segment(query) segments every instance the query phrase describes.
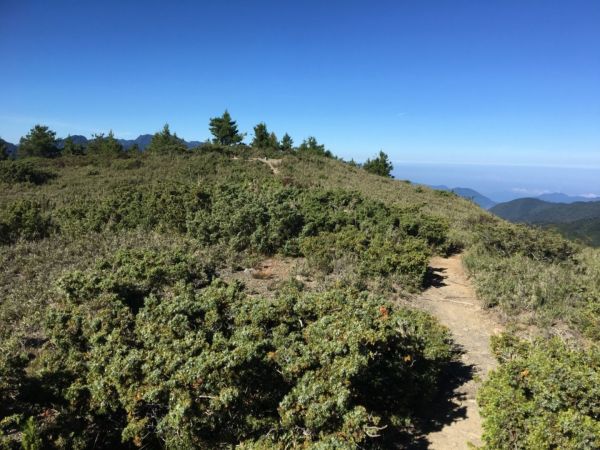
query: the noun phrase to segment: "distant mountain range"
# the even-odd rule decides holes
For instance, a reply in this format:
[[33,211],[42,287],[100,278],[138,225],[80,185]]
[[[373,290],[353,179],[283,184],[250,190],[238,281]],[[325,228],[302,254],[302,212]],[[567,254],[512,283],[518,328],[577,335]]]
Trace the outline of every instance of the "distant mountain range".
[[577,239],[594,246],[600,246],[600,201],[584,201],[569,203],[553,203],[535,198],[523,198],[504,203],[498,204],[491,208],[490,212],[512,222],[533,224],[557,229],[567,237]]
[[[127,151],[137,144],[139,150],[145,150],[149,145],[153,136],[152,134],[143,134],[132,140],[122,139],[116,139]],[[75,142],[73,143],[86,145],[91,140],[82,135],[73,135],[69,137]],[[14,155],[16,152],[18,147],[19,146],[3,140],[7,145],[9,154]],[[199,141],[183,141],[189,149],[200,146],[203,143]],[[59,148],[63,148],[66,137],[57,139],[57,144]]]
[[547,193],[536,197],[537,199],[553,203],[564,203],[587,202],[600,201],[600,197],[571,196],[561,193]]
[[[462,197],[471,200],[484,209],[490,209],[496,205],[509,203],[511,202],[498,202],[472,189],[459,187],[451,188],[444,185],[429,186],[434,189],[449,191],[453,192]],[[578,202],[589,202],[600,201],[600,197],[571,196],[563,193],[546,193],[537,197],[525,198],[531,200],[535,199],[550,203],[563,203],[570,204]],[[519,200],[524,200],[524,198],[520,198]]]
[[[152,139],[153,135],[151,134],[143,134],[132,140],[122,139],[116,139],[122,145],[124,149],[128,150],[135,145],[142,151],[146,149],[149,145]],[[72,135],[71,138],[76,144],[81,144],[85,145],[91,140],[82,135]],[[185,141],[183,141],[188,148],[193,148],[202,145],[200,141]],[[63,148],[65,137],[57,140],[59,148]]]
[[452,188],[442,185],[438,186],[430,186],[435,189],[449,191],[453,192],[461,197],[465,198],[472,201],[481,207],[485,209],[489,209],[496,205],[496,202],[476,191],[472,189],[468,188],[464,188],[458,187]]

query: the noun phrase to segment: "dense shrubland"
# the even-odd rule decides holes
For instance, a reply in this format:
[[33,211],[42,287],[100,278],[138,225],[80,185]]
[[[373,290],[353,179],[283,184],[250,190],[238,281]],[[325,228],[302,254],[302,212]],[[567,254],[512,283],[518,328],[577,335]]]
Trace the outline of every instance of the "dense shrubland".
[[[494,344],[501,364],[480,393],[488,448],[593,448],[598,431],[598,355],[595,342],[600,338],[600,255],[549,232],[505,223],[455,195],[389,179],[389,162],[384,154],[364,167],[339,161],[312,137],[295,147],[288,134],[281,141],[263,124],[256,125],[253,145],[247,146],[229,113],[211,120],[214,141],[189,152],[167,126],[155,135],[148,152],[125,151],[112,134],[96,136],[86,149],[66,141],[59,152],[42,126],[25,137],[29,154],[45,157],[0,162],[0,390],[0,446],[35,448],[121,448],[213,448],[238,445],[242,448],[389,448],[393,439],[412,430],[411,419],[436,391],[439,374],[451,356],[447,334],[431,317],[390,303],[389,298],[420,290],[426,280],[429,256],[465,249],[464,261],[486,306],[503,311],[508,322],[536,326],[545,333],[557,324],[574,338],[587,338],[585,350],[572,343],[524,343],[505,337]],[[306,275],[317,280],[315,288],[294,277],[279,285],[271,297],[252,296],[239,284],[221,276],[271,256],[301,258]],[[280,157],[278,176],[256,157]]]
[[291,283],[273,299],[248,298],[240,284],[227,284],[215,277],[215,266],[178,249],[165,251],[125,250],[99,262],[89,270],[67,272],[56,284],[56,301],[48,316],[46,328],[47,340],[37,358],[35,376],[24,374],[25,356],[16,350],[3,352],[1,397],[12,399],[4,425],[7,432],[28,413],[46,415],[37,430],[47,444],[60,448],[111,448],[122,445],[164,446],[177,448],[210,447],[237,444],[247,447],[300,446],[309,444],[380,447],[388,435],[405,430],[415,410],[436,392],[436,378],[451,354],[445,330],[426,314],[398,308],[384,299],[348,288],[313,294],[302,292],[301,284]]
[[495,449],[588,449],[600,448],[600,352],[597,346],[584,351],[574,350],[557,338],[533,343],[525,342],[506,335],[493,339],[492,346],[501,366],[489,376],[479,394],[479,401],[484,419],[484,438],[488,447]]
[[[53,448],[130,447],[212,448],[235,445],[250,448],[303,446],[386,447],[388,440],[410,431],[412,417],[437,391],[437,379],[452,354],[447,332],[426,314],[398,307],[382,296],[390,290],[366,291],[372,280],[384,281],[398,291],[412,291],[423,286],[429,254],[447,251],[448,221],[418,209],[383,204],[349,189],[324,188],[273,175],[248,149],[232,147],[224,154],[215,145],[196,154],[155,151],[133,156],[108,152],[29,161],[33,168],[57,173],[42,186],[22,181],[8,183],[0,202],[0,226],[3,232],[0,320],[9,325],[2,331],[0,432],[2,445],[12,448],[26,442]],[[250,297],[241,285],[220,280],[220,269],[245,267],[245,260],[278,254],[306,258],[307,271],[329,277],[315,292],[304,291],[303,283],[292,278],[270,298]],[[361,240],[357,247],[348,246],[348,239]],[[303,158],[319,158],[308,149]],[[331,278],[330,266],[340,269]]]

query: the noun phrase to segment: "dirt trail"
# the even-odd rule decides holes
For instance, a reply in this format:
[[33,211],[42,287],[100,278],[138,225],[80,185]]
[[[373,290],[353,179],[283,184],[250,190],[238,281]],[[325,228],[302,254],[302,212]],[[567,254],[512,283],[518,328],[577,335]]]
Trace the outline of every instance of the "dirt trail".
[[489,347],[490,336],[503,330],[482,307],[464,271],[460,255],[447,258],[434,257],[431,262],[432,276],[431,286],[416,299],[417,306],[429,312],[450,329],[454,340],[462,351],[461,359],[448,375],[449,381],[448,394],[450,398],[440,399],[429,419],[430,423],[423,438],[426,447],[432,449],[468,449],[468,443],[481,446],[481,421],[476,400],[476,394],[481,381],[496,364]]
[[280,165],[282,160],[280,159],[258,158],[251,158],[250,160],[254,161],[258,161],[263,163],[269,166],[273,174],[278,174],[279,170],[278,166]]

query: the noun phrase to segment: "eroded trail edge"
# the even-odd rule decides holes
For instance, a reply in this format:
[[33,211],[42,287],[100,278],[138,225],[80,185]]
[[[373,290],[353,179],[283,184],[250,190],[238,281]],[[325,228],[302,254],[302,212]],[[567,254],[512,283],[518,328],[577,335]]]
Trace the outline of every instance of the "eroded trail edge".
[[470,443],[478,446],[482,444],[481,439],[482,427],[476,399],[477,390],[489,371],[497,365],[489,347],[490,337],[502,331],[501,327],[493,318],[490,313],[483,309],[464,270],[460,254],[446,258],[436,257],[431,260],[431,286],[415,299],[416,306],[429,312],[449,329],[455,342],[461,351],[460,359],[448,374],[449,392],[434,405],[424,439],[427,449],[468,449]]

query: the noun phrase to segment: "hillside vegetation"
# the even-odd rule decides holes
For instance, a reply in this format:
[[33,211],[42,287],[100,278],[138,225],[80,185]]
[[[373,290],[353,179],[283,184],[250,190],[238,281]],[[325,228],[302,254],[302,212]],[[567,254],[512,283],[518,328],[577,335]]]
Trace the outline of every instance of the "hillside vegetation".
[[[482,394],[488,448],[532,448],[529,443],[541,443],[538,448],[584,448],[597,439],[600,394],[594,386],[599,374],[596,343],[600,336],[600,254],[579,247],[552,233],[504,222],[458,196],[369,173],[365,168],[335,159],[313,137],[297,147],[284,148],[264,126],[256,126],[255,146],[239,145],[229,132],[236,124],[226,115],[212,122],[216,142],[188,151],[167,128],[156,135],[154,150],[144,153],[124,152],[111,136],[97,138],[95,150],[0,162],[0,443],[8,448],[392,448],[419,432],[416,418],[438,391],[444,369],[455,356],[448,331],[430,316],[397,302],[427,286],[430,256],[465,251],[465,262],[486,305],[500,311],[517,332],[534,325],[542,336],[568,329],[572,339],[548,353],[536,342],[509,341],[518,351],[497,351],[502,367],[491,377]],[[256,295],[226,275],[249,269],[266,257],[293,258],[299,270],[270,288],[270,295]],[[555,380],[548,368],[572,366],[567,379]],[[513,395],[525,396],[505,413],[503,399]],[[534,411],[540,413],[552,435],[542,436]],[[258,157],[280,158],[276,173]]]
[[566,203],[552,203],[536,199],[527,198],[499,204],[493,207],[490,211],[499,216],[512,222],[533,224],[555,229],[568,238],[574,239],[592,246],[600,246],[600,201],[593,201]]

